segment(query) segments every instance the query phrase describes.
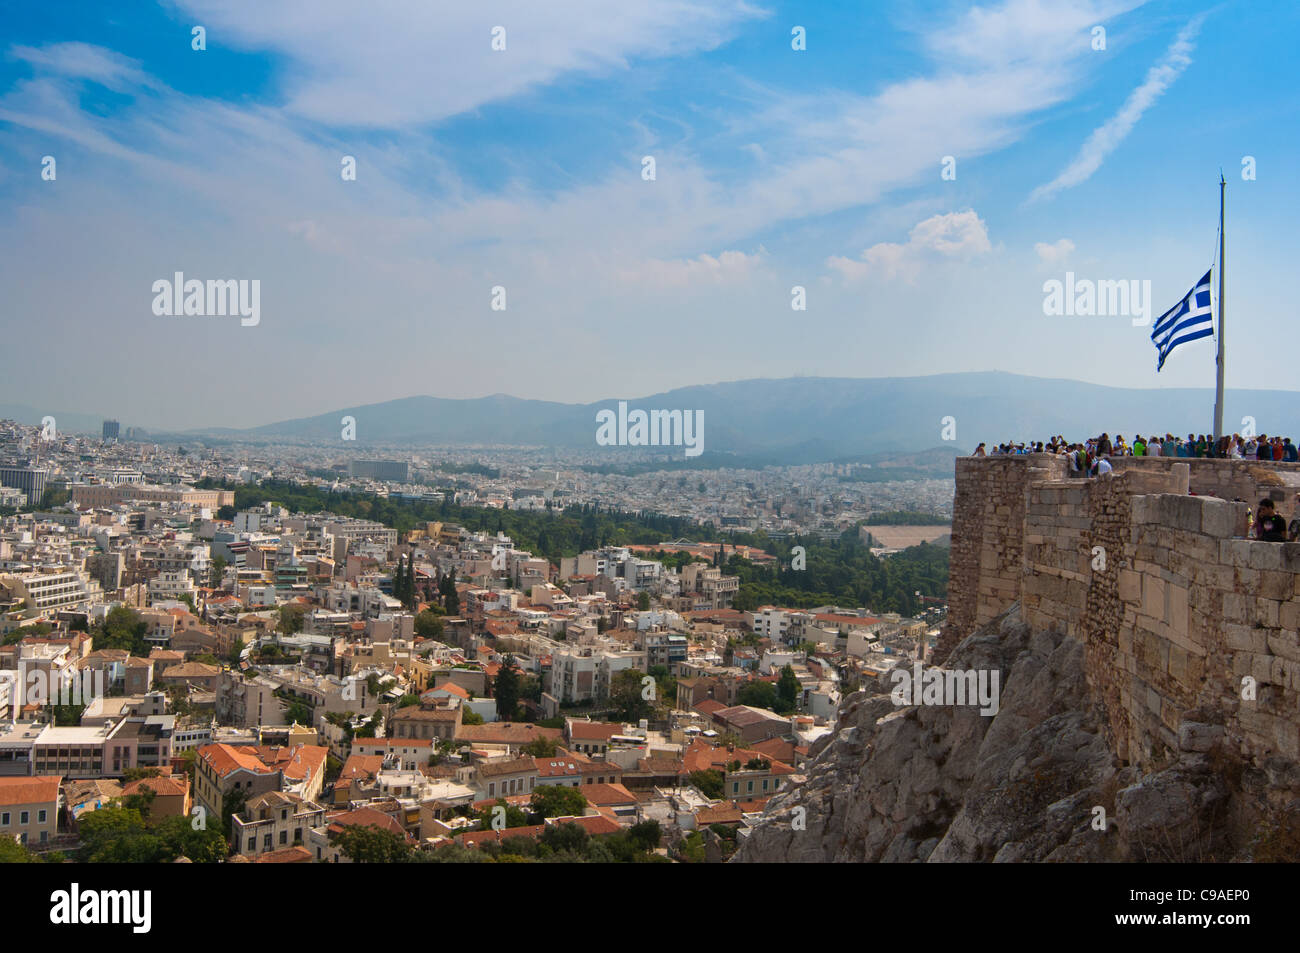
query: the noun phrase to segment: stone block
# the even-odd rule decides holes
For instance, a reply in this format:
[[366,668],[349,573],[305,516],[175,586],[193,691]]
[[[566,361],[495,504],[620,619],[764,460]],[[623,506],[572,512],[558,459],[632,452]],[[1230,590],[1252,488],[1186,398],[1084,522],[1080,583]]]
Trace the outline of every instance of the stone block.
[[1294,577],[1292,573],[1281,571],[1262,571],[1256,590],[1260,598],[1282,602],[1290,600],[1294,585]]
[[1136,524],[1157,522],[1159,520],[1158,503],[1159,497],[1143,495],[1132,497],[1131,508],[1131,521]]
[[1280,545],[1282,556],[1282,568],[1288,572],[1300,574],[1300,542],[1294,543],[1286,543]]
[[1261,571],[1242,567],[1234,567],[1232,584],[1227,588],[1232,591],[1245,592],[1253,592],[1259,587],[1261,576]]
[[1251,653],[1250,657],[1250,673],[1260,685],[1273,683],[1272,676],[1272,668],[1273,656],[1262,655]]
[[1240,567],[1246,567],[1253,542],[1249,540],[1241,539],[1225,539],[1220,541],[1220,552],[1219,561],[1224,564]]
[[1219,538],[1229,538],[1234,534],[1237,524],[1236,505],[1229,502],[1210,499],[1204,499],[1201,505],[1201,532],[1209,536]]
[[1195,722],[1183,721],[1178,725],[1178,741],[1180,750],[1187,752],[1193,752],[1202,753],[1210,751],[1224,736],[1225,731],[1222,726],[1212,725]]
[[1187,495],[1190,488],[1190,465],[1186,463],[1174,463],[1169,470],[1169,478],[1171,482],[1171,492]]
[[1286,719],[1276,719],[1274,728],[1273,741],[1279,755],[1292,761],[1300,760],[1300,726],[1294,720]]
[[1133,570],[1124,569],[1119,571],[1118,586],[1118,596],[1121,601],[1136,604],[1141,600],[1141,577]]
[[1223,619],[1228,622],[1244,624],[1252,622],[1254,614],[1254,601],[1253,597],[1236,592],[1223,594]]
[[1256,604],[1256,611],[1255,620],[1261,625],[1270,629],[1276,629],[1280,627],[1280,605],[1277,601],[1259,600]]
[[1233,623],[1224,624],[1226,646],[1232,651],[1253,652],[1254,644],[1253,629],[1249,626]]
[[1186,633],[1188,628],[1189,598],[1188,588],[1177,585],[1169,585],[1166,590],[1168,594],[1168,621],[1171,628],[1180,633]]
[[1160,522],[1165,526],[1189,532],[1201,532],[1201,512],[1202,504],[1199,498],[1187,496],[1164,495],[1159,497]]
[[1247,564],[1251,569],[1280,571],[1284,569],[1283,552],[1283,545],[1259,541],[1250,541]]
[[1166,621],[1166,585],[1163,580],[1155,576],[1147,575],[1142,578],[1142,612],[1160,621]]

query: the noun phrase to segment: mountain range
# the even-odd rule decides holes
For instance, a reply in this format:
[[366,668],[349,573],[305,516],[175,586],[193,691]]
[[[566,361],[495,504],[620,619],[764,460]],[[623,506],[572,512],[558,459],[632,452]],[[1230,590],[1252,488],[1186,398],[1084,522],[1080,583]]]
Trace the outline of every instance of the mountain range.
[[[687,461],[681,448],[654,448],[656,453],[692,466],[738,464],[868,461],[879,454],[942,448],[967,454],[980,442],[1044,439],[1058,433],[1078,439],[1104,431],[1131,439],[1134,433],[1203,433],[1212,427],[1214,390],[1116,388],[1069,380],[1031,377],[1000,372],[974,372],[903,378],[816,378],[758,379],[686,387],[628,400],[628,409],[704,411],[704,455]],[[343,407],[314,416],[280,421],[249,429],[203,428],[180,433],[150,433],[153,440],[212,438],[223,441],[340,443],[343,416],[356,418],[356,446],[445,445],[542,446],[565,450],[610,450],[612,460],[627,458],[616,449],[596,446],[597,411],[618,409],[619,397],[590,404],[569,404],[497,395],[470,400],[417,396],[360,406]],[[1228,431],[1242,431],[1251,417],[1257,432],[1292,434],[1300,433],[1300,393],[1281,390],[1228,390],[1224,424]],[[60,415],[60,429],[98,432],[99,419],[82,414]],[[0,404],[0,415],[36,425],[41,417],[29,407]]]

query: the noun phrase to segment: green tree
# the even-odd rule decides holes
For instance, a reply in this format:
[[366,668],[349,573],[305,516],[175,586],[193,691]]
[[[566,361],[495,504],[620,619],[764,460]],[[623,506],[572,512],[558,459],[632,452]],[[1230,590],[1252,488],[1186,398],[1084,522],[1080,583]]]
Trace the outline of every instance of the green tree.
[[639,611],[648,611],[650,607],[650,595],[646,592],[643,591],[638,593],[637,598],[637,603]]
[[292,635],[301,631],[304,624],[304,619],[307,609],[300,604],[292,603],[279,607],[279,620],[276,631],[284,635]]
[[499,716],[507,720],[513,720],[520,696],[520,677],[513,654],[507,654],[503,659],[493,685],[493,694],[496,700],[496,709]]
[[291,724],[296,723],[305,726],[309,726],[313,725],[313,711],[307,704],[301,701],[293,701],[289,705],[286,711],[285,716],[286,721]]
[[455,584],[454,577],[450,576],[445,579],[444,600],[444,606],[447,615],[453,617],[458,616],[460,611],[459,596]]
[[751,681],[742,687],[737,696],[738,704],[773,710],[777,702],[777,693],[772,684],[764,681]]
[[520,750],[522,754],[533,757],[550,758],[555,756],[559,745],[555,740],[544,737],[538,737],[523,745]]
[[653,717],[655,710],[655,704],[645,697],[644,673],[634,669],[626,669],[617,673],[611,680],[609,695],[609,702],[623,720],[635,723],[640,719]]
[[427,608],[416,615],[414,621],[415,635],[423,639],[438,641],[442,639],[444,628],[444,624],[441,616],[436,612]]
[[648,674],[654,678],[657,684],[657,697],[670,702],[676,698],[676,678],[671,675],[668,667],[662,664],[649,667]]
[[533,814],[541,818],[569,816],[581,816],[587,804],[587,800],[578,788],[558,785],[543,785],[535,788],[530,804]]
[[348,825],[336,836],[335,841],[342,853],[355,863],[401,863],[408,859],[412,850],[405,837],[397,832],[372,825]]
[[627,833],[630,839],[637,843],[645,851],[652,850],[660,845],[662,832],[659,822],[655,820],[648,820],[636,824],[627,829]]
[[193,825],[193,818],[186,816],[171,816],[159,820],[155,829],[167,846],[168,861],[183,855],[195,863],[216,863],[222,861],[229,853],[229,846],[221,831],[206,827],[196,830]]
[[40,863],[40,858],[25,847],[10,837],[0,837],[0,864],[13,863]]
[[496,815],[494,808],[505,808],[505,824],[506,828],[529,826],[530,820],[523,810],[513,805],[508,805],[504,799],[497,799],[494,805],[484,808],[476,814],[478,821],[478,830],[486,831],[494,829],[493,822]]
[[109,611],[104,621],[96,630],[93,639],[94,649],[120,649],[142,657],[148,656],[149,646],[143,641],[147,627],[139,613],[129,607],[117,606]]
[[539,838],[539,842],[558,854],[571,853],[581,855],[586,851],[590,838],[585,828],[575,823],[570,822],[562,824],[548,825]]
[[240,814],[246,806],[247,796],[246,792],[236,788],[222,796],[222,832],[227,843],[229,843],[233,833],[232,817],[236,814]]
[[705,769],[689,773],[689,781],[707,797],[717,800],[723,796],[724,780],[722,773],[715,769]]
[[224,572],[228,565],[228,561],[222,556],[218,555],[212,561],[210,569],[208,582],[209,588],[220,588]]
[[790,713],[796,710],[797,700],[800,694],[800,686],[792,666],[787,664],[782,668],[776,691],[778,708],[774,709],[782,714]]

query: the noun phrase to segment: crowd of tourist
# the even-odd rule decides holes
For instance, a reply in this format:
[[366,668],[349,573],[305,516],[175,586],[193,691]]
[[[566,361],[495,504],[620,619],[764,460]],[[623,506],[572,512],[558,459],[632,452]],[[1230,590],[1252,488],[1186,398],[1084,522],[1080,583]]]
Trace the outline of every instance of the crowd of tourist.
[[1054,436],[1050,440],[1025,443],[1005,442],[988,451],[982,442],[974,452],[974,456],[1038,453],[1070,454],[1088,462],[1082,469],[1088,473],[1093,463],[1100,458],[1115,456],[1151,456],[1250,459],[1295,462],[1300,459],[1300,451],[1289,437],[1261,435],[1246,437],[1236,434],[1221,437],[1216,441],[1212,436],[1188,434],[1186,439],[1169,434],[1146,437],[1136,435],[1130,445],[1121,434],[1112,439],[1106,432],[1080,443],[1070,443],[1062,436]]
[[[1292,462],[1300,461],[1300,452],[1290,438],[1262,434],[1244,438],[1239,434],[1221,437],[1216,441],[1212,436],[1188,434],[1186,439],[1172,435],[1144,437],[1136,436],[1130,444],[1119,434],[1112,440],[1108,433],[1073,444],[1058,434],[1045,442],[1005,442],[988,451],[982,442],[973,453],[974,457],[1042,453],[1065,455],[1072,476],[1100,476],[1113,471],[1109,458],[1119,456],[1190,457]],[[1300,493],[1296,493],[1296,516],[1288,523],[1276,511],[1272,499],[1261,499],[1250,521],[1250,536],[1263,541],[1283,542],[1300,540]]]

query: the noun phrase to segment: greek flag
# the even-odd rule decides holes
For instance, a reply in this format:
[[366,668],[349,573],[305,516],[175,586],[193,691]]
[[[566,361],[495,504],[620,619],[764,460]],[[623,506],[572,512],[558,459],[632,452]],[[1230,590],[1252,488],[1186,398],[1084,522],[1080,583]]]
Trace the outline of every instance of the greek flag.
[[1162,368],[1165,361],[1174,348],[1181,344],[1213,335],[1213,319],[1211,309],[1211,270],[1207,272],[1179,303],[1158,319],[1150,337],[1158,351],[1158,371]]

